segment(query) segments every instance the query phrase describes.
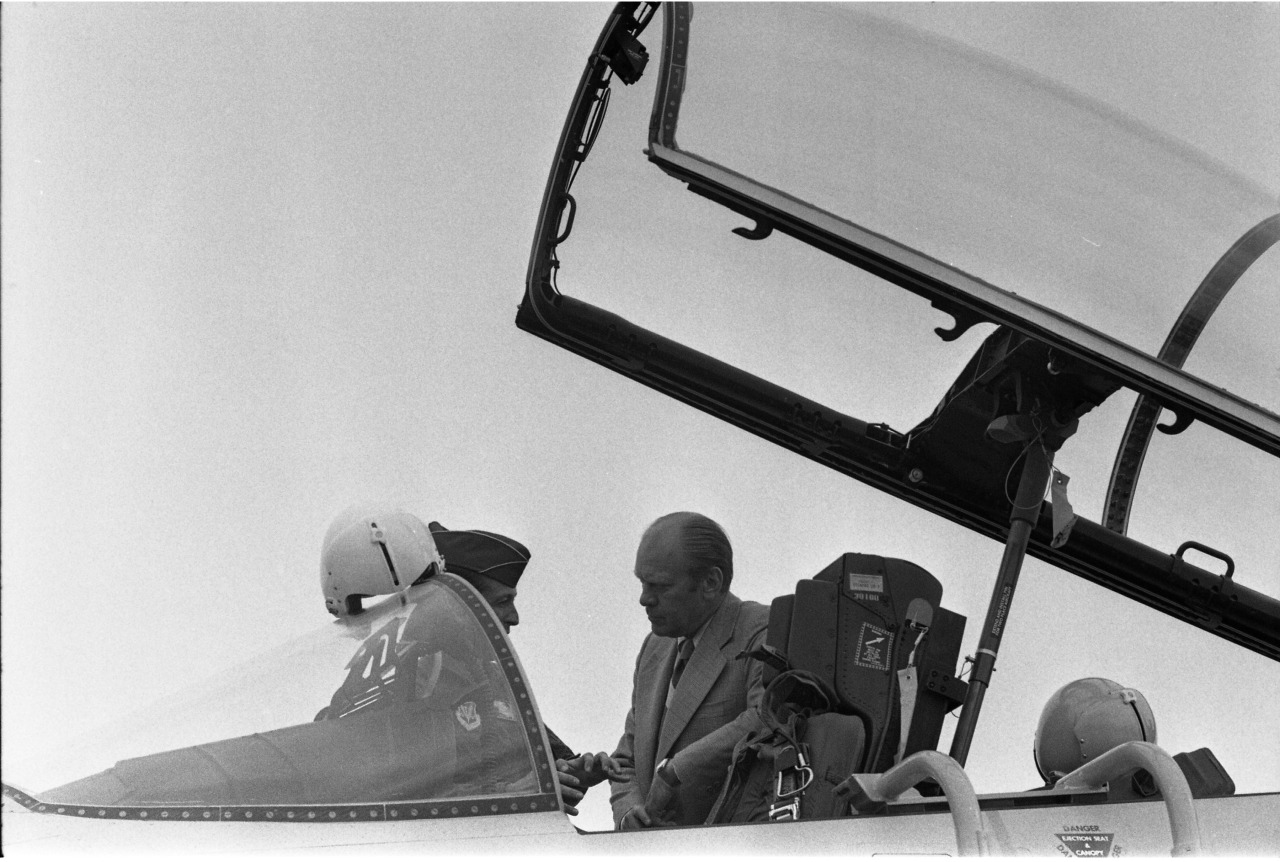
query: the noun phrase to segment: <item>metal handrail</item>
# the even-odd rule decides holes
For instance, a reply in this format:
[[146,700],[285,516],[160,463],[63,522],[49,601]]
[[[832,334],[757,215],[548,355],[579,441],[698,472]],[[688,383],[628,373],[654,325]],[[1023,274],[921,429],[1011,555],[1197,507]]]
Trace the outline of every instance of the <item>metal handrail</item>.
[[990,856],[991,840],[984,827],[976,794],[966,773],[957,761],[945,754],[932,750],[924,750],[911,755],[884,773],[851,775],[847,782],[861,790],[851,802],[855,809],[869,809],[894,800],[903,793],[923,781],[932,779],[941,787],[952,815],[958,850],[961,856]]
[[1151,774],[1166,803],[1173,841],[1172,856],[1200,855],[1202,851],[1200,830],[1189,786],[1181,769],[1171,756],[1158,746],[1150,742],[1131,741],[1119,745],[1100,755],[1056,782],[1055,789],[1064,790],[1095,789],[1137,768],[1145,769]]

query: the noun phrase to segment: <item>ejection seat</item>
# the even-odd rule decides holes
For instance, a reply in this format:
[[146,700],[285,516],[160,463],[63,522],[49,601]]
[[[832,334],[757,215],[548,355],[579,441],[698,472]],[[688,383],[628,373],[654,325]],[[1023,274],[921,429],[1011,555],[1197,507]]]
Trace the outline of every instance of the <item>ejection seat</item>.
[[953,676],[966,618],[941,607],[942,585],[923,568],[902,560],[847,552],[812,578],[798,582],[795,593],[773,600],[765,643],[751,654],[765,663],[765,691],[760,707],[761,729],[745,736],[735,747],[733,762],[708,822],[747,822],[839,817],[881,809],[883,803],[852,784],[861,775],[911,779],[896,794],[914,785],[924,795],[937,795],[950,785],[947,795],[969,799],[956,823],[961,847],[970,847],[980,831],[977,800],[957,763],[935,751],[946,713],[964,701],[966,685]]
[[945,715],[964,701],[966,684],[954,676],[966,618],[941,607],[942,585],[923,568],[904,560],[847,552],[812,578],[798,582],[794,594],[773,599],[766,640],[766,684],[782,670],[806,671],[819,679],[835,696],[834,712],[860,718],[863,734],[849,733],[848,746],[861,744],[862,752],[846,752],[860,773],[882,773],[913,752],[936,749]]

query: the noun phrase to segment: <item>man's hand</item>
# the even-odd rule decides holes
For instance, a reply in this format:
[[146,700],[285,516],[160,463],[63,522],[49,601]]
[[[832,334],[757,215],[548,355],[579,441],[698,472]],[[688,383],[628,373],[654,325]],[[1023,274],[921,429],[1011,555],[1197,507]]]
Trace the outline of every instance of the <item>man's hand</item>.
[[620,822],[619,829],[623,831],[672,826],[676,825],[674,821],[664,820],[650,813],[644,804],[633,808],[625,814]]
[[596,754],[588,753],[581,754],[569,761],[557,760],[557,769],[563,774],[567,774],[577,779],[576,785],[585,790],[608,779],[623,781],[633,776],[633,769],[623,760],[614,758],[601,752]]
[[644,803],[631,809],[620,821],[620,829],[625,830],[672,826],[677,825],[674,819],[670,819],[675,800],[675,786],[680,782],[665,761],[655,775]]
[[585,796],[585,788],[582,788],[580,779],[567,769],[567,763],[562,759],[557,759],[556,764],[562,802],[566,813],[571,816],[575,816],[579,813],[575,805]]
[[576,806],[584,796],[587,789],[607,779],[624,780],[631,777],[634,772],[625,761],[613,758],[602,752],[597,754],[585,753],[570,760],[556,759],[556,767],[561,789],[561,797],[566,813],[574,817],[579,813]]

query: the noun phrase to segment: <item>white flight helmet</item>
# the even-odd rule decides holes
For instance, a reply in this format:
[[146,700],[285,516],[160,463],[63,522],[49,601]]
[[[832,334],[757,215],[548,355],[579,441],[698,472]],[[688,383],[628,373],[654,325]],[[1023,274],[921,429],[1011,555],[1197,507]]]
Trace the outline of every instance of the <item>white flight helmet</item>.
[[1104,678],[1084,678],[1067,684],[1054,693],[1045,704],[1038,723],[1034,745],[1035,762],[1042,778],[1050,784],[1095,757],[1124,742],[1133,741],[1156,742],[1156,724],[1153,712],[1142,693]]
[[426,574],[443,571],[443,562],[428,528],[414,515],[393,507],[363,504],[346,509],[331,522],[323,541],[320,577],[326,608],[333,615],[343,617],[361,613],[361,598],[402,592]]

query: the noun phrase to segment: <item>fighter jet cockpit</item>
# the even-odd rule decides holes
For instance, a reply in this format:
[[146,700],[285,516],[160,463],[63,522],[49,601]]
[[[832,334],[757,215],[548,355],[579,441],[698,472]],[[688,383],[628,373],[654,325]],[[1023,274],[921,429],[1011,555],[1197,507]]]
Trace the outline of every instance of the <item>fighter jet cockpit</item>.
[[[1239,62],[1273,63],[1276,44],[1237,46],[1250,18],[1236,9],[1210,37],[1165,4],[859,4],[627,2],[583,13],[604,22],[558,90],[528,91],[552,44],[496,3],[483,46],[453,66],[509,99],[492,105],[432,66],[459,34],[435,19],[449,4],[341,9],[324,39],[266,10],[271,40],[305,34],[297,67],[262,75],[227,105],[259,93],[308,106],[297,140],[355,140],[344,161],[315,163],[376,193],[362,210],[335,195],[341,219],[372,225],[367,258],[321,247],[333,212],[265,183],[262,261],[297,242],[307,284],[277,295],[273,268],[235,297],[275,323],[323,306],[305,333],[320,359],[281,366],[300,393],[291,433],[233,416],[283,453],[300,440],[300,476],[263,478],[249,490],[304,487],[341,446],[392,453],[391,478],[427,448],[469,493],[473,482],[539,527],[558,572],[544,581],[543,608],[591,607],[580,640],[553,655],[550,613],[523,644],[546,701],[570,709],[601,692],[582,744],[610,747],[636,707],[630,657],[651,629],[635,605],[632,560],[644,517],[708,504],[734,517],[735,595],[771,605],[764,645],[728,658],[767,663],[766,685],[805,677],[787,720],[805,710],[837,753],[815,771],[798,742],[764,769],[744,736],[707,821],[608,832],[638,809],[608,812],[606,787],[593,791],[601,832],[570,823],[548,731],[502,618],[420,522],[348,513],[325,536],[312,632],[40,759],[6,765],[5,795],[32,812],[149,828],[154,842],[189,840],[154,823],[234,821],[263,848],[414,841],[433,852],[525,852],[848,854],[1150,855],[1265,854],[1280,846],[1273,697],[1227,698],[1276,689],[1280,612],[1274,526],[1280,518],[1280,230],[1269,90],[1242,86]],[[301,191],[335,185],[292,150],[280,162]],[[552,157],[540,203],[521,156]],[[390,111],[411,133],[381,120],[374,84],[398,87]],[[260,363],[295,350],[274,330],[262,330]],[[220,438],[221,472],[253,471]],[[359,115],[330,111],[348,78]],[[238,351],[199,328],[211,358]],[[397,832],[392,821],[468,819]],[[256,391],[251,406],[286,401],[284,389]],[[335,70],[333,92],[312,84],[311,69]],[[317,836],[292,823],[352,823]],[[123,473],[65,485],[115,487]],[[412,321],[408,336],[380,328],[394,317]],[[180,294],[174,319],[197,317]],[[361,411],[373,379],[378,410]],[[393,448],[386,425],[411,434]],[[313,232],[297,214],[325,214]]]

